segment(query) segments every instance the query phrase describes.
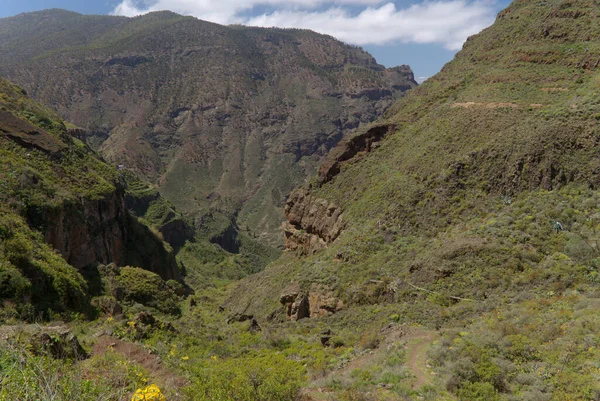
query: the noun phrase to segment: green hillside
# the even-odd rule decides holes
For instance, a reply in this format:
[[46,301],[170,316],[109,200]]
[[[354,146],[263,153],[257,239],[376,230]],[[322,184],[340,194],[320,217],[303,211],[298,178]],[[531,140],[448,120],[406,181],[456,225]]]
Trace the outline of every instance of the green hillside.
[[[295,303],[315,301],[315,308],[333,310],[322,297],[343,301],[344,308],[327,319],[330,325],[356,324],[360,331],[384,327],[388,323],[420,325],[441,336],[428,357],[438,378],[432,383],[439,392],[446,390],[460,399],[593,399],[599,392],[594,365],[599,320],[595,314],[598,268],[598,111],[599,8],[592,1],[517,1],[499,15],[496,24],[468,40],[461,52],[439,73],[397,103],[377,125],[392,132],[372,146],[364,145],[375,130],[362,132],[332,153],[306,195],[293,196],[288,204],[292,243],[308,244],[307,236],[320,237],[332,227],[320,227],[310,221],[317,199],[330,210],[341,210],[345,230],[325,249],[306,252],[302,247],[285,255],[264,272],[242,282],[229,302],[231,309],[276,320],[286,318],[279,298],[295,286]],[[368,398],[375,387],[367,386],[357,377],[343,388],[343,394],[355,391]],[[383,377],[371,371],[371,386],[376,386]]]
[[[105,312],[101,318],[71,325],[88,349],[112,349],[82,362],[64,361],[43,368],[61,394],[77,394],[70,398],[118,400],[156,382],[169,400],[267,401],[448,400],[475,401],[558,400],[595,400],[599,398],[600,209],[598,144],[600,140],[600,10],[596,1],[586,0],[516,1],[499,15],[495,24],[467,41],[463,49],[440,73],[403,97],[380,119],[345,137],[328,155],[311,180],[286,197],[284,234],[287,251],[263,271],[230,284],[241,266],[232,254],[221,270],[225,281],[202,281],[214,276],[215,249],[199,242],[182,249],[179,255],[185,266],[195,264],[187,279],[198,291],[180,303],[169,295],[182,291],[173,283],[159,301],[142,307],[130,301],[120,315]],[[141,299],[160,288],[160,282],[135,269],[102,267],[104,281],[113,286],[126,282],[140,283],[127,291],[127,299]],[[8,352],[0,345],[0,372],[17,365],[0,391],[0,398],[19,397],[18,384],[39,361],[19,362],[22,348]],[[85,381],[92,377],[111,378],[104,386],[115,393],[111,396]],[[228,219],[213,214],[205,226],[227,226]],[[106,373],[106,366],[117,365],[121,380]],[[79,388],[58,379],[77,376]],[[148,307],[158,316],[155,322],[145,312]],[[177,303],[181,316],[168,309]]]
[[16,318],[31,321],[60,317],[71,319],[73,313],[82,313],[92,318],[95,312],[90,303],[92,296],[98,295],[97,283],[94,274],[99,263],[133,264],[151,270],[167,279],[181,279],[181,273],[170,250],[149,228],[128,214],[124,207],[124,182],[118,171],[104,163],[90,148],[69,134],[64,123],[53,111],[27,98],[22,89],[0,78],[0,239],[0,298],[3,302],[0,314],[0,322]]

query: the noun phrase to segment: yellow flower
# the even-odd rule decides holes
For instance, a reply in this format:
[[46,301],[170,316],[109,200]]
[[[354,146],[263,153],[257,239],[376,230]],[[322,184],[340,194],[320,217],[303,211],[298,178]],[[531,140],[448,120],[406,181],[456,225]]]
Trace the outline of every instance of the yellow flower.
[[211,356],[211,359],[216,360],[217,360],[217,356],[216,355],[212,355],[214,356]]
[[159,388],[154,383],[144,389],[138,389],[133,396],[131,401],[166,401],[166,399]]
[[183,356],[181,359],[185,361],[189,360],[189,357],[187,356]]
[[133,328],[135,326],[135,322],[133,321],[128,321],[128,322],[127,324],[131,327]]

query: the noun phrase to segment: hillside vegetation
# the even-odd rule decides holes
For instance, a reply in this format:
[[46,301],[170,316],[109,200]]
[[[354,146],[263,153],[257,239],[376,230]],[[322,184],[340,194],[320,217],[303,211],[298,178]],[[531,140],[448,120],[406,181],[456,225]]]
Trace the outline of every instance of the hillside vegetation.
[[[345,230],[323,250],[291,251],[261,273],[242,282],[228,302],[231,309],[273,320],[285,319],[286,310],[280,303],[295,285],[295,304],[309,302],[312,317],[313,307],[334,311],[323,298],[341,300],[344,308],[328,318],[331,325],[348,321],[359,314],[357,326],[366,331],[378,319],[398,324],[421,325],[443,336],[430,353],[430,363],[438,374],[436,389],[444,389],[463,400],[494,399],[594,399],[599,392],[595,356],[598,338],[595,313],[598,267],[598,108],[600,16],[596,1],[544,1],[516,1],[499,15],[496,24],[468,40],[461,52],[438,74],[395,104],[377,124],[392,131],[374,146],[367,146],[360,152],[351,151],[356,144],[368,143],[366,132],[341,145],[343,151],[333,151],[326,166],[335,166],[339,172],[313,181],[307,195],[293,197],[292,212],[305,211],[307,219],[293,215],[294,234],[300,243],[308,243],[304,236],[319,236],[328,230],[308,223],[317,198],[332,210],[341,210]],[[358,378],[343,391],[354,391],[373,398],[373,387],[365,386]],[[371,371],[372,386],[382,378]]]
[[[198,263],[192,277],[197,293],[180,302],[173,296],[182,291],[172,282],[163,283],[136,268],[99,267],[107,289],[128,281],[140,284],[126,290],[128,301],[119,315],[106,312],[101,318],[71,325],[85,348],[94,351],[86,361],[22,358],[23,347],[0,344],[0,372],[15,366],[0,389],[0,399],[42,399],[43,388],[27,398],[19,385],[37,365],[52,379],[59,399],[120,399],[155,382],[169,400],[299,400],[304,401],[437,400],[492,401],[533,400],[597,400],[600,394],[599,374],[600,225],[598,179],[600,56],[600,7],[592,0],[517,1],[500,13],[495,24],[467,41],[462,51],[441,72],[402,98],[377,123],[362,127],[332,150],[314,178],[287,197],[285,235],[288,250],[263,271],[236,282],[203,282],[213,254],[199,242],[187,250],[188,263]],[[223,277],[238,274],[234,257],[223,268]],[[162,294],[161,302],[135,304],[149,293]],[[89,377],[103,377],[104,391]],[[181,316],[169,309],[176,300]],[[107,375],[107,366],[119,366]]]
[[2,302],[0,321],[16,319],[31,321],[62,317],[70,320],[77,313],[93,318],[96,312],[90,303],[92,297],[99,294],[97,264],[103,263],[133,264],[158,273],[165,279],[181,279],[181,274],[169,247],[144,224],[128,214],[124,207],[123,195],[125,183],[116,169],[107,165],[86,145],[71,136],[62,120],[51,110],[27,98],[22,89],[0,78],[0,239],[0,298]]

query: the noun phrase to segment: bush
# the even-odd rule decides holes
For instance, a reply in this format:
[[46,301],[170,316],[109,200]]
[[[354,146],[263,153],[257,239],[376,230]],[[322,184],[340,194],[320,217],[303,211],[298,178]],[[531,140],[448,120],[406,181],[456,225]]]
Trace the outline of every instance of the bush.
[[177,315],[181,313],[180,304],[179,306],[180,299],[162,279],[156,274],[140,268],[124,267],[120,269],[120,274],[116,277],[116,281],[123,290],[123,300],[132,303],[140,303],[147,306],[153,307],[162,312]]
[[31,294],[31,282],[20,273],[13,265],[8,262],[0,263],[0,299],[13,299],[18,301],[27,299]]
[[224,401],[292,401],[296,399],[298,392],[306,378],[306,372],[301,362],[289,360],[282,355],[274,352],[267,352],[260,355],[224,360],[213,358],[202,368],[194,372],[196,376],[192,384],[187,390],[190,399],[199,400]]
[[0,215],[0,300],[7,300],[18,305],[17,309],[22,319],[30,319],[39,317],[48,318],[54,313],[62,314],[61,318],[69,318],[67,312],[90,312],[87,294],[87,284],[79,272],[46,244],[40,234],[31,230],[20,216],[9,213]]
[[469,382],[463,382],[461,385],[458,396],[460,400],[471,401],[494,401],[501,400],[497,392],[492,384],[484,382],[477,382],[473,383]]

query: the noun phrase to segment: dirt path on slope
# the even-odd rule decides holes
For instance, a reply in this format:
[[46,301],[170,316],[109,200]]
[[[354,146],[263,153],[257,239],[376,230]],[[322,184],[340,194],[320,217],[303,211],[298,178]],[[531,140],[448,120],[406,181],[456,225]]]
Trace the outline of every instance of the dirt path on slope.
[[[402,344],[405,351],[405,366],[409,368],[413,378],[408,379],[413,390],[417,390],[423,386],[433,384],[435,376],[427,362],[427,352],[433,342],[439,339],[439,334],[434,331],[427,331],[420,328],[403,326],[387,327],[382,330],[383,341],[378,348],[360,355],[352,360],[344,367],[328,372],[325,377],[317,380],[323,383],[327,378],[336,377],[340,379],[351,376],[353,370],[367,368],[372,364],[377,363],[388,351],[393,345]],[[335,391],[321,385],[321,386],[303,389],[299,399],[303,401],[322,401],[335,399]],[[383,392],[388,391],[383,388]]]
[[412,385],[413,389],[417,389],[423,386],[432,384],[434,376],[429,367],[427,361],[427,351],[433,342],[438,339],[438,334],[434,332],[426,332],[420,336],[412,338],[407,345],[407,365],[415,376],[416,380]]
[[164,385],[174,388],[182,388],[188,384],[187,380],[174,374],[169,369],[165,368],[160,358],[156,355],[151,353],[146,349],[136,344],[124,341],[118,338],[109,336],[104,336],[96,343],[92,351],[92,355],[101,355],[110,350],[122,355],[129,360],[137,363],[147,370],[154,379]]

